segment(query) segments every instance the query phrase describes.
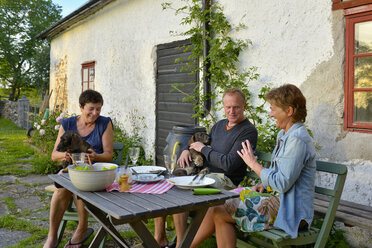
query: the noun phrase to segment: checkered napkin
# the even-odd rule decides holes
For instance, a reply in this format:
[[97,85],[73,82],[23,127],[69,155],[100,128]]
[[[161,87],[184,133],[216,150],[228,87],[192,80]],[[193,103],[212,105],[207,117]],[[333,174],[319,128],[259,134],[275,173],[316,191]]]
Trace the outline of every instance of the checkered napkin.
[[[168,181],[164,179],[154,183],[141,183],[133,182],[132,186],[128,192],[133,193],[141,193],[158,194],[162,194],[166,192],[174,186],[174,184],[168,182]],[[120,191],[120,185],[116,182],[115,181],[112,185],[107,188],[106,189],[107,192],[114,191],[112,190]]]

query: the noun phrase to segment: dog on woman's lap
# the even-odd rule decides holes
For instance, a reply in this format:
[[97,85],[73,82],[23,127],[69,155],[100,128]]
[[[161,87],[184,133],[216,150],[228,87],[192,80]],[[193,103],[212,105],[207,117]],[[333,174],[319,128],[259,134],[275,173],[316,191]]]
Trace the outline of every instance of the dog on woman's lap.
[[[73,131],[67,131],[61,136],[60,141],[56,149],[57,151],[62,152],[75,153],[79,153],[83,152],[87,153],[89,148],[94,149],[91,145],[81,138],[82,137],[75,132]],[[64,169],[68,166],[68,162],[64,161],[62,165],[63,170]]]
[[[209,173],[209,169],[208,168],[204,166],[204,160],[203,155],[199,152],[195,151],[194,149],[190,149],[190,150],[192,161],[190,162],[190,166],[183,168],[178,167],[174,170],[173,175],[176,176],[186,176],[200,174],[205,174]],[[210,145],[210,138],[206,133],[202,132],[196,132],[190,139],[188,143],[188,145],[189,145],[195,142],[200,142],[206,145]]]

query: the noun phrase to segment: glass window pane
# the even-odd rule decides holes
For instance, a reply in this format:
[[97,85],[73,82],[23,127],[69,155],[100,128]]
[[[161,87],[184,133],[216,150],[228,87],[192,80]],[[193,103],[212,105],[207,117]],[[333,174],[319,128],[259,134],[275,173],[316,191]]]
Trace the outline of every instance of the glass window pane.
[[94,81],[94,69],[95,68],[91,67],[89,69],[89,81]]
[[89,89],[95,90],[94,89],[94,84],[90,82],[89,85]]
[[372,88],[372,56],[368,57],[355,58],[354,73],[355,78],[354,87],[357,88]]
[[354,92],[354,122],[371,123],[372,123],[372,92]]
[[85,82],[83,84],[83,91],[87,90],[88,88],[88,84],[89,83]]
[[355,24],[355,53],[358,54],[367,53],[371,53],[372,51],[372,21],[367,21],[369,22],[363,22]]
[[83,69],[83,80],[81,81],[85,82],[83,81],[88,81],[88,68],[84,68],[86,69]]

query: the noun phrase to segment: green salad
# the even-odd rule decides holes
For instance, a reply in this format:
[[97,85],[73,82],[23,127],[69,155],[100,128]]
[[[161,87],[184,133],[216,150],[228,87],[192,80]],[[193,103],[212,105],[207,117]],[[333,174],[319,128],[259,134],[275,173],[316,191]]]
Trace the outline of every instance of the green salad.
[[[87,165],[83,165],[85,166],[81,166],[75,167],[75,170],[86,171],[90,170],[90,167]],[[106,167],[107,166],[102,167],[102,171],[103,170],[115,169],[117,167],[113,165],[114,166]]]

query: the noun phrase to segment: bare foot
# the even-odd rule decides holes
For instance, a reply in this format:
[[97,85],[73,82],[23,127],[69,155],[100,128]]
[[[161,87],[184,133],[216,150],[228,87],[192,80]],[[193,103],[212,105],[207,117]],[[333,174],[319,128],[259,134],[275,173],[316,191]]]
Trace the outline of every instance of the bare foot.
[[72,248],[77,248],[82,247],[82,243],[84,243],[89,237],[93,232],[94,231],[90,228],[89,227],[86,231],[76,230],[73,236],[65,246],[65,247]]
[[44,248],[54,248],[54,246],[57,241],[58,240],[53,240],[49,238],[48,238],[43,247]]
[[159,245],[159,246],[163,247],[168,246],[168,240],[164,237],[160,238],[154,237],[157,242]]

